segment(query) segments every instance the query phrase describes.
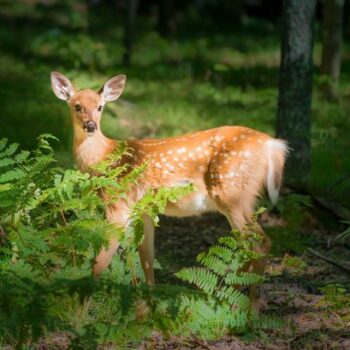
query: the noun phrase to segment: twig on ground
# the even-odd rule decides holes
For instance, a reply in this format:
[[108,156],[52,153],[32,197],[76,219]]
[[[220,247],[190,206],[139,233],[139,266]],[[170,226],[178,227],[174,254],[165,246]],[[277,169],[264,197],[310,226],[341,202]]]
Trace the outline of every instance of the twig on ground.
[[347,174],[338,179],[329,186],[328,186],[327,190],[328,194],[330,192],[336,187],[343,182],[349,179],[350,178],[350,174]]
[[308,251],[313,255],[340,269],[348,274],[350,274],[350,268],[345,267],[333,260],[323,255],[311,248],[308,248]]
[[193,337],[192,339],[191,337],[191,342],[207,350],[210,350],[210,347],[209,346],[198,339]]

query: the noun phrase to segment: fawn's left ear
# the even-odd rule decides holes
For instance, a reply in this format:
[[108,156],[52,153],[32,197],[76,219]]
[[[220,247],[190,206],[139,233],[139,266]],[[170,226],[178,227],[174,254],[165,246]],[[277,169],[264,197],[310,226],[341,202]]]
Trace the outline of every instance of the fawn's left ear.
[[63,100],[68,101],[73,97],[74,93],[74,89],[69,79],[59,72],[54,71],[52,72],[51,73],[51,85],[53,90],[55,94],[58,98]]
[[101,96],[104,102],[107,102],[114,101],[119,98],[119,97],[122,93],[124,89],[126,81],[126,76],[122,74],[118,75],[107,81],[99,91],[99,93]]

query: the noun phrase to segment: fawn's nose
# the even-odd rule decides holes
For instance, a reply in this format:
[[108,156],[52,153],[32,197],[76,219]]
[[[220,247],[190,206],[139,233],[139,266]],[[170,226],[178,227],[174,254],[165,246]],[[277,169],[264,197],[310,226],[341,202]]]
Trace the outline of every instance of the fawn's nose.
[[95,132],[97,128],[97,124],[93,121],[86,121],[85,123],[84,121],[83,127],[86,132],[91,133]]

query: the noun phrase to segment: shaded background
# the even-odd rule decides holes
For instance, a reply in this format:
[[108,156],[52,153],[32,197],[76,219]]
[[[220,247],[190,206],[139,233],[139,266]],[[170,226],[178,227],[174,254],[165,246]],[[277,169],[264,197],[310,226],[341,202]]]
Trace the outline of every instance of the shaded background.
[[[49,75],[52,70],[57,70],[68,76],[78,88],[99,88],[106,79],[123,72],[128,76],[126,89],[119,101],[108,105],[104,112],[102,129],[108,136],[121,139],[132,137],[163,137],[221,125],[246,125],[274,135],[276,121],[282,21],[282,2],[267,0],[195,0],[191,1],[157,0],[152,1],[90,0],[0,0],[0,27],[0,113],[1,117],[0,136],[20,143],[23,148],[34,148],[38,134],[51,133],[61,140],[56,146],[60,160],[68,166],[72,166],[71,147],[72,130],[67,106],[55,97],[50,88]],[[324,77],[319,73],[322,45],[322,5],[319,1],[316,10],[312,115],[312,156],[311,187],[320,192],[325,192],[348,204],[350,184],[346,177],[350,174],[349,147],[350,118],[349,114],[350,72],[348,38],[350,24],[348,20],[349,4],[344,7],[344,39],[342,53],[342,64],[337,99],[326,99],[320,90]]]

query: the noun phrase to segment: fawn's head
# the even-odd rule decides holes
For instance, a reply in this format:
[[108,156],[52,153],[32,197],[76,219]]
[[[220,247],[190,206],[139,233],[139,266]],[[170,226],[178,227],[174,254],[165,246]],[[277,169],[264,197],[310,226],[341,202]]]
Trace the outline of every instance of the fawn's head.
[[118,75],[107,81],[98,92],[88,89],[77,91],[67,77],[58,72],[51,72],[51,85],[54,92],[58,98],[67,102],[70,108],[71,113],[75,130],[80,130],[90,136],[94,134],[98,129],[100,124],[101,114],[105,103],[118,99],[123,91],[126,80],[126,75]]

